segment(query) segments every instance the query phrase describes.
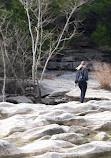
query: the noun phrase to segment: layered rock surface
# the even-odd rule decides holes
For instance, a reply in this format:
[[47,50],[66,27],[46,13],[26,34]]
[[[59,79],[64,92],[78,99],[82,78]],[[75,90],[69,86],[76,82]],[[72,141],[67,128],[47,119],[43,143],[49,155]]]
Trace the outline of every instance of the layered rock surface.
[[66,72],[56,77],[52,75],[52,79],[44,79],[42,82],[45,86],[51,88],[50,93],[48,89],[49,94],[48,99],[55,98],[56,100],[58,96],[63,96],[71,98],[75,101],[67,101],[67,103],[62,103],[55,105],[50,104],[48,105],[42,104],[22,103],[16,104],[4,102],[0,102],[0,158],[56,158],[111,158],[111,103],[110,92],[102,90],[96,90],[92,89],[97,85],[96,81],[90,77],[86,99],[85,103],[80,104],[79,99],[80,92],[78,87],[74,88],[74,80],[75,74]]
[[44,158],[73,158],[82,157],[82,158],[86,157],[90,158],[94,157],[103,158],[111,158],[111,101],[95,101],[93,100],[82,104],[76,101],[55,105],[33,104],[28,104],[23,103],[19,104],[5,103],[0,103],[0,112],[1,116],[0,125],[0,157],[5,156],[9,156],[9,158],[16,157],[21,156],[19,157]]
[[93,43],[92,42],[89,38],[84,36],[85,37],[80,37],[79,39],[72,43],[68,49],[63,51],[62,52],[61,54],[57,54],[53,59],[52,57],[48,63],[47,68],[47,69],[52,70],[74,70],[80,63],[80,62],[84,60],[87,61],[89,66],[92,71],[93,69],[92,65],[92,61],[108,62],[109,63],[111,62],[110,55],[110,53],[105,53],[109,51],[108,50],[104,48],[99,48]]

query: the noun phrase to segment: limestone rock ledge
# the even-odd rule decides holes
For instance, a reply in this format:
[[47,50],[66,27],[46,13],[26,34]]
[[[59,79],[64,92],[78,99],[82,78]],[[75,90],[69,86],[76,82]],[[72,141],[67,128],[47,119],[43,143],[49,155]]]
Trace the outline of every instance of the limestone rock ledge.
[[93,157],[102,158],[111,158],[111,100],[104,100],[98,101],[92,100],[82,104],[76,101],[66,103],[62,103],[57,105],[33,104],[27,103],[16,104],[4,102],[0,104],[0,113],[1,117],[0,124],[0,158],[19,158],[17,157],[24,158],[58,158],[95,158]]

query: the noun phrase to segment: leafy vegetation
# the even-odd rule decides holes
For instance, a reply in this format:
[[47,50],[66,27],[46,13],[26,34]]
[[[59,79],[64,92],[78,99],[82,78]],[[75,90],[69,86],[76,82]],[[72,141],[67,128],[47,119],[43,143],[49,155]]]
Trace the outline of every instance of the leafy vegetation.
[[[4,37],[3,38],[0,31],[1,42],[4,39],[2,38],[6,39],[2,44],[4,49],[4,45],[8,55],[8,57],[5,53],[6,57],[6,66],[8,67],[7,72],[7,76],[14,76],[14,72],[16,72],[16,75],[20,78],[22,77],[20,76],[25,76],[25,71],[27,75],[28,74],[31,73],[32,52],[31,37],[30,33],[29,32],[29,28],[27,14],[22,3],[18,0],[1,0],[0,3],[0,16],[1,20],[4,24],[0,26]],[[41,54],[50,48],[49,46],[51,42],[57,39],[58,39],[58,34],[62,32],[61,31],[64,26],[67,18],[63,15],[67,13],[67,17],[69,15],[68,14],[72,8],[70,4],[71,7],[68,7],[70,3],[74,0],[60,0],[62,1],[56,0],[50,0],[50,4],[48,9],[48,17],[52,16],[53,20],[43,27],[44,32],[42,32],[42,36],[47,37],[48,34],[48,38],[44,40],[44,43],[42,43],[42,50]],[[37,19],[37,18],[35,14],[32,10],[34,9],[32,7],[29,11],[31,18],[31,25],[33,26],[32,30],[34,33],[34,38],[36,37]],[[65,37],[68,37],[70,28],[64,33],[68,35]],[[52,35],[54,34],[49,32],[51,32],[52,29],[53,31],[55,36]],[[14,71],[10,70],[14,68]],[[65,9],[66,12],[64,12]]]
[[[29,66],[31,68],[30,60],[31,52],[31,38],[29,34],[27,17],[26,12],[23,5],[22,4],[19,0],[1,0],[0,3],[0,18],[5,15],[7,14],[7,17],[3,26],[2,25],[2,29],[8,26],[8,31],[4,32],[4,36],[8,36],[8,37],[7,50],[9,51],[10,57],[15,55],[15,61],[13,65],[18,63],[17,67],[17,71],[20,67],[19,63],[21,63],[17,59],[21,58],[21,54],[23,54],[23,48],[26,52],[30,54],[26,55],[26,53],[24,58],[27,58],[25,68],[26,66],[26,71],[29,70]],[[111,46],[111,0],[93,0],[92,3],[87,3],[83,5],[79,12],[83,20],[84,17],[84,23],[85,27],[84,26],[83,30],[85,29],[85,32],[92,40],[93,41],[99,45],[104,45]],[[50,24],[46,26],[45,26],[44,30],[46,34],[54,27],[58,28],[54,30],[56,35],[56,30],[60,32],[59,28],[63,27],[64,23],[65,23],[64,10],[68,11],[70,8],[66,7],[74,0],[50,0],[50,9],[49,13],[53,12],[53,16],[56,17],[55,21],[54,21]],[[44,52],[49,46],[49,44],[52,39],[52,37],[50,37],[44,42],[43,47]],[[20,37],[23,41],[24,38],[24,42],[23,46],[21,43],[21,49],[18,45],[17,47],[17,42],[20,41]],[[36,24],[35,19],[32,12],[33,19],[32,23],[36,28]],[[71,28],[68,28],[68,33],[72,31]],[[16,55],[14,54],[18,51],[20,54]],[[74,37],[72,40],[76,40]],[[22,38],[22,33],[24,34]],[[75,16],[74,14],[73,19]],[[70,44],[70,42],[67,43]],[[8,33],[7,35],[5,34]],[[19,38],[18,36],[19,33]]]
[[[95,0],[90,4],[85,4],[82,9],[82,16],[84,15],[87,19],[86,26],[87,24],[86,28],[88,27],[92,27],[88,29],[91,30],[90,35],[91,39],[99,45],[104,45],[111,46],[111,0]],[[90,14],[90,18],[89,16]]]
[[[82,19],[83,17],[87,20],[85,20],[85,24],[86,34],[87,32],[89,36],[90,34],[91,39],[99,45],[106,45],[110,46],[111,44],[111,4],[111,0],[95,0],[91,2],[93,3],[87,3],[83,5],[82,10],[80,10],[81,15]],[[27,17],[23,6],[19,0],[1,0],[0,3],[1,7],[2,5],[2,11],[0,8],[0,12],[6,11],[6,10],[10,12],[10,19],[12,22],[12,27],[16,22],[17,27],[28,31]],[[66,6],[71,3],[72,0],[51,0],[51,8],[50,12],[54,11],[53,12],[54,16],[58,16],[60,19],[60,15],[62,17],[61,19],[61,23],[64,23],[64,19],[62,16],[65,14],[63,13],[65,8],[70,9]],[[62,14],[61,12],[62,9]]]
[[19,27],[22,26],[23,27],[25,21],[26,24],[26,19],[27,19],[25,11],[23,5],[21,4],[19,0],[14,1],[16,0],[4,0],[6,1],[2,0],[1,0],[0,5],[1,3],[2,9],[9,11],[11,15],[10,18],[10,19],[13,23],[17,23]]
[[[24,80],[30,76],[31,76],[32,67],[37,70],[37,66],[41,69],[45,67],[52,55],[54,55],[58,52],[64,47],[68,44],[70,45],[72,40],[77,42],[77,36],[72,36],[75,32],[75,26],[77,26],[78,21],[78,14],[82,19],[84,18],[83,25],[77,29],[81,32],[84,30],[85,35],[89,36],[96,44],[100,45],[111,46],[111,0],[93,0],[92,3],[87,3],[80,7],[76,4],[77,13],[74,9],[72,14],[71,14],[75,4],[74,5],[75,0],[50,0],[50,4],[46,5],[43,0],[39,11],[39,5],[33,0],[29,3],[34,2],[32,6],[29,5],[27,9],[23,5],[19,0],[1,0],[0,3],[0,46],[2,54],[1,61],[0,61],[2,72],[0,69],[0,73],[4,76],[5,72],[3,63],[5,63],[6,69],[6,73],[7,77],[12,77],[18,79],[22,79]],[[36,65],[32,66],[33,63],[32,58],[37,60]],[[45,66],[43,66],[43,60],[47,58]],[[65,28],[65,25],[69,18],[68,24]],[[28,18],[28,13],[30,17],[30,21]],[[38,14],[40,10],[43,11],[39,14]],[[77,4],[80,0],[76,0]],[[48,7],[48,10],[44,10]],[[29,30],[31,25],[31,31]],[[68,38],[69,42],[66,42]],[[44,25],[40,24],[44,23]],[[45,21],[48,20],[48,22]],[[55,54],[52,53],[55,52]]]

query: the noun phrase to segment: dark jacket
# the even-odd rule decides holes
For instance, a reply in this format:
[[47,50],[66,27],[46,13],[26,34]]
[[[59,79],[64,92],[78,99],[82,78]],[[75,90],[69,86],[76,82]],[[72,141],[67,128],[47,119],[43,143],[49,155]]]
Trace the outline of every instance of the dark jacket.
[[82,74],[82,77],[84,82],[88,81],[88,71],[87,67],[82,67],[78,70],[77,70],[75,82],[77,85],[80,74]]

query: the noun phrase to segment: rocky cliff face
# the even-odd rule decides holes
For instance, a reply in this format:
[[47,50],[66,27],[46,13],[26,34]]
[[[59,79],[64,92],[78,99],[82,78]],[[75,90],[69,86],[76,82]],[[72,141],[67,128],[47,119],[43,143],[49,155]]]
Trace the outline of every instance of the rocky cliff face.
[[55,57],[50,60],[48,64],[47,69],[52,70],[75,70],[75,69],[80,63],[80,62],[84,60],[88,62],[89,64],[89,66],[92,70],[91,66],[91,62],[97,60],[95,61],[107,62],[111,62],[111,59],[110,54],[106,53],[107,52],[103,49],[100,49],[93,44],[89,39],[88,37],[82,37],[81,39],[77,40],[73,43],[71,44],[70,48],[69,48],[62,53],[61,54],[57,54]]

